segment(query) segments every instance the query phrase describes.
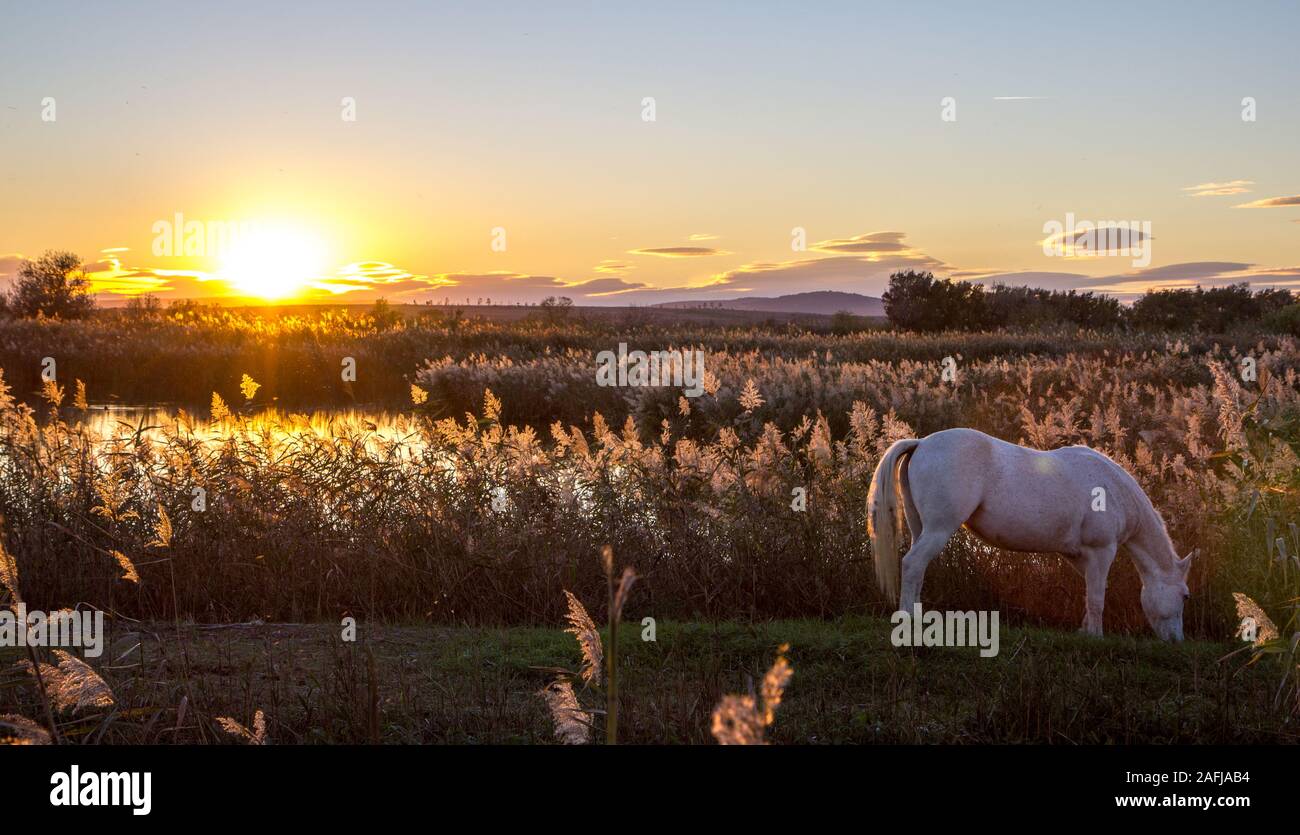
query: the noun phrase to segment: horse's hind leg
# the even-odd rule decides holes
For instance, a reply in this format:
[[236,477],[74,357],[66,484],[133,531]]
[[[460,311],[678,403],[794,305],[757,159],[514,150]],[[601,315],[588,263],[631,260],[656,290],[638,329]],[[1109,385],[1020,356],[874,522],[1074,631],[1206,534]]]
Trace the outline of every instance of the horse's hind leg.
[[899,610],[912,614],[914,605],[918,602],[927,566],[943,549],[955,530],[941,529],[938,525],[932,524],[925,528],[914,542],[902,561],[902,578]]
[[902,488],[901,492],[906,521],[912,542],[916,543],[923,531],[922,521],[912,496],[908,474],[910,469],[906,464],[900,468],[899,479]]
[[1084,576],[1086,584],[1086,606],[1085,615],[1081,632],[1099,636],[1103,634],[1103,615],[1108,574],[1116,555],[1116,547],[1111,545],[1084,549],[1075,564]]

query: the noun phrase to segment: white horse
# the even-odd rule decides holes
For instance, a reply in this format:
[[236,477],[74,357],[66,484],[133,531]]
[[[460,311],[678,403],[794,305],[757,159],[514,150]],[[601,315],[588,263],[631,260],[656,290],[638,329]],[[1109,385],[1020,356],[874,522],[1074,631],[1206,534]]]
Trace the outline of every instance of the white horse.
[[[1161,517],[1135,479],[1106,455],[1081,445],[1045,452],[1011,444],[972,429],[958,428],[938,432],[921,439],[899,440],[889,447],[875,471],[868,498],[868,524],[878,584],[889,599],[898,596],[900,611],[912,612],[920,594],[926,568],[962,525],[988,544],[1012,551],[1061,553],[1086,580],[1086,610],[1082,631],[1101,635],[1107,575],[1120,546],[1131,555],[1142,579],[1142,607],[1155,633],[1164,640],[1181,641],[1183,605],[1189,594],[1186,582],[1192,555],[1179,559]],[[895,529],[904,514],[913,542],[902,562],[901,595]]]

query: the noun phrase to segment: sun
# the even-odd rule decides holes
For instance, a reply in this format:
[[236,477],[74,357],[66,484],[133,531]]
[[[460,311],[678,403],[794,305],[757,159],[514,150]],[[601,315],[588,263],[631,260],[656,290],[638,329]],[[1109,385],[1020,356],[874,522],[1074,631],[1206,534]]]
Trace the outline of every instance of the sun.
[[236,240],[223,258],[218,275],[227,281],[234,290],[268,300],[283,299],[294,295],[319,276],[325,264],[326,252],[320,240],[300,229],[284,226],[261,226]]

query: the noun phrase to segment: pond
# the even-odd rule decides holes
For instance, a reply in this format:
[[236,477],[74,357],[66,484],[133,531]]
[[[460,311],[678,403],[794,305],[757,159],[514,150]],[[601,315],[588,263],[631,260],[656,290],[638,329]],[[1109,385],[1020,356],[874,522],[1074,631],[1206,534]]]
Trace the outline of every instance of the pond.
[[400,441],[423,445],[414,415],[361,407],[291,412],[272,406],[232,409],[233,416],[213,421],[209,408],[187,409],[172,405],[91,404],[85,413],[64,418],[70,423],[82,426],[93,436],[105,439],[140,433],[147,437],[156,437],[165,430],[184,429],[203,440],[229,435],[241,422],[246,430],[254,434],[270,430],[288,434],[311,432],[321,437],[333,437],[369,432],[375,441]]

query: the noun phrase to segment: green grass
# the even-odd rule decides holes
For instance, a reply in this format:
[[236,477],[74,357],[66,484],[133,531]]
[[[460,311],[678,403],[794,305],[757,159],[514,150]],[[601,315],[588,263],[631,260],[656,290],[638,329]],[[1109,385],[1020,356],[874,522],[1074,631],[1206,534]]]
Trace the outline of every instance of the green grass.
[[[642,642],[637,622],[620,629],[621,741],[632,743],[708,743],[711,711],[721,695],[758,683],[780,644],[788,642],[794,676],[768,738],[779,744],[878,743],[1263,743],[1300,741],[1296,720],[1272,704],[1280,669],[1273,663],[1244,668],[1244,654],[1219,662],[1235,645],[1192,642],[1175,646],[1136,636],[1096,638],[1054,630],[1003,628],[1000,656],[983,660],[974,648],[897,649],[890,644],[887,620],[855,617],[832,621],[794,620],[763,623],[659,623],[654,643]],[[101,738],[107,742],[227,742],[211,718],[229,715],[250,726],[253,711],[263,708],[275,743],[362,742],[370,741],[372,713],[380,741],[390,743],[539,743],[552,741],[549,718],[537,693],[548,677],[536,667],[577,667],[580,658],[572,637],[555,628],[362,627],[357,643],[340,642],[338,628],[322,624],[207,628],[160,626],[152,633],[120,633],[97,663],[117,692],[121,711]],[[0,675],[0,711],[37,716],[33,693]],[[178,726],[177,708],[184,696],[189,708]],[[374,652],[374,691],[366,659]],[[107,666],[136,642],[141,647]]]

